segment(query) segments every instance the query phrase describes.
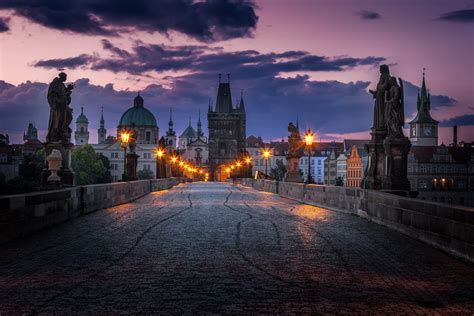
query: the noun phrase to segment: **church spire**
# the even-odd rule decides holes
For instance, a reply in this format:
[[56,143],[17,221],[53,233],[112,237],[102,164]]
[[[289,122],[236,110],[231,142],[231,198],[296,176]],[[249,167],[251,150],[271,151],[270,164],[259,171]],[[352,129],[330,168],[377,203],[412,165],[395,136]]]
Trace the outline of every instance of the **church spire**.
[[168,130],[166,134],[168,136],[175,136],[176,134],[173,128],[174,124],[172,118],[172,108],[170,108],[170,114],[168,126]]
[[103,105],[101,108],[101,116],[100,123],[100,127],[104,127],[105,121],[104,122],[103,111]]
[[203,131],[202,130],[202,126],[201,119],[200,108],[199,110],[197,126],[197,130],[198,138],[203,137],[204,135]]
[[241,95],[240,102],[238,108],[241,113],[245,113],[245,107],[243,97],[243,88],[241,91]]

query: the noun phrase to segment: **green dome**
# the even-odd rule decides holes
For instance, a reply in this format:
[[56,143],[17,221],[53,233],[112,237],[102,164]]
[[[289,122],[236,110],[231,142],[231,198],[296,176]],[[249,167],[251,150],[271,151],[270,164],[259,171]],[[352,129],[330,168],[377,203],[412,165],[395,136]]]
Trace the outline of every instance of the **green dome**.
[[130,126],[134,125],[135,126],[144,126],[157,127],[157,123],[154,116],[148,109],[144,108],[143,102],[143,98],[138,95],[134,100],[134,106],[126,111],[122,116],[119,122],[119,127]]
[[157,127],[156,119],[152,113],[148,109],[136,107],[132,107],[125,112],[122,116],[119,122],[119,126],[133,126],[131,125],[140,126],[148,126]]
[[83,107],[81,107],[81,113],[76,120],[76,123],[81,123],[88,124],[88,120],[86,116],[84,115],[83,111]]

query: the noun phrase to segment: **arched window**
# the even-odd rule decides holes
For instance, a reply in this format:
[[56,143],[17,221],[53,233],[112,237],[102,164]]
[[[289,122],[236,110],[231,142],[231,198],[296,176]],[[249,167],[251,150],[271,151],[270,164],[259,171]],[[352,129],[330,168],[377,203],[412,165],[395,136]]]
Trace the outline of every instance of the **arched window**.
[[84,127],[81,127],[81,133],[85,132],[84,131]]
[[438,188],[438,180],[435,178],[433,178],[432,181],[432,188],[433,190],[437,190]]

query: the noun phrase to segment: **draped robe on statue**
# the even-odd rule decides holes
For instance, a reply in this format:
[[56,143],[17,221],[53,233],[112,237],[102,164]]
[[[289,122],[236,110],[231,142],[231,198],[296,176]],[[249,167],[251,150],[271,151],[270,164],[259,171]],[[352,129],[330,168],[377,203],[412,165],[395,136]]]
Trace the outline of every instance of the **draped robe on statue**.
[[49,86],[47,98],[50,106],[50,115],[47,139],[49,141],[70,141],[70,132],[69,125],[72,120],[72,111],[68,106],[71,101],[71,90],[67,88],[59,78],[55,78]]
[[382,73],[375,92],[374,96],[375,100],[374,115],[374,124],[373,128],[375,129],[386,128],[385,111],[385,93],[389,88],[389,84],[390,74]]

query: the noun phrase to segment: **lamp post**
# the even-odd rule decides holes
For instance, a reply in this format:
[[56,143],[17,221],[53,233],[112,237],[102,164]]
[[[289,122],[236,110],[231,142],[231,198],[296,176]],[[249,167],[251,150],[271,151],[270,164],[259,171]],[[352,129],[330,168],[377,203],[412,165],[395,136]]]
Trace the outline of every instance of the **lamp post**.
[[311,175],[311,154],[312,146],[314,139],[314,135],[310,129],[309,128],[305,135],[305,141],[307,149],[308,155],[308,170],[307,183],[309,184],[313,183]]
[[172,167],[170,168],[171,172],[171,175],[169,176],[173,177],[173,168],[175,167],[178,160],[179,159],[175,156],[172,156],[171,159]]
[[263,152],[263,156],[265,160],[265,178],[268,178],[268,158],[269,158],[271,154],[270,150],[266,148]]
[[162,170],[162,163],[163,157],[165,153],[163,149],[161,148],[157,148],[156,151],[156,158],[157,156],[156,165],[156,178],[159,179],[164,178]]
[[246,177],[250,177],[252,176],[251,163],[252,160],[250,156],[247,156],[245,159],[246,165],[247,163],[247,169],[246,167],[247,172],[246,173]]
[[122,181],[127,181],[127,168],[126,155],[127,149],[130,139],[130,133],[126,131],[122,131],[124,132],[121,132],[121,146],[124,150],[124,171],[122,177]]

